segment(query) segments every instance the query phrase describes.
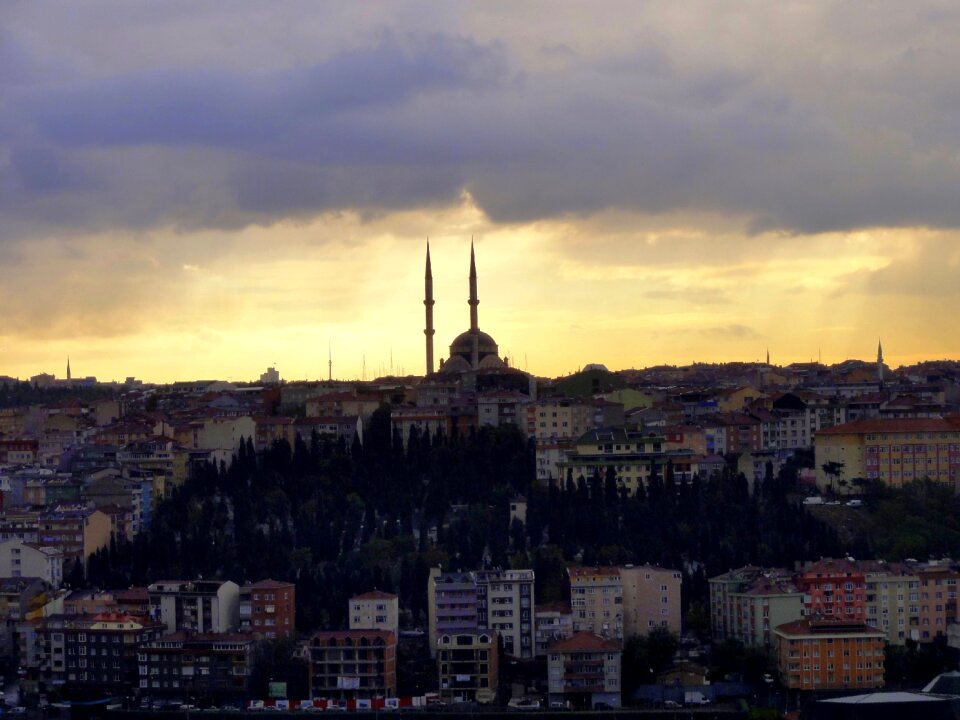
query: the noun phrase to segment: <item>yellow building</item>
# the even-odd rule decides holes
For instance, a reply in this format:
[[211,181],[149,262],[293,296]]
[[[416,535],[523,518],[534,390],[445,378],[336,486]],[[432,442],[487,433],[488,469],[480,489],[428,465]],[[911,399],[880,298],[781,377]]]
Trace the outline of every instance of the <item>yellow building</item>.
[[740,411],[747,407],[757,400],[768,397],[765,393],[755,388],[748,386],[743,387],[731,388],[720,391],[716,396],[718,412],[731,412]]
[[[527,436],[541,442],[569,440],[579,438],[594,425],[594,407],[592,402],[560,398],[547,398],[529,404],[524,408],[525,421],[521,421],[521,428],[525,430]],[[519,417],[524,417],[522,413],[518,413]]]
[[956,484],[960,470],[960,418],[945,418],[909,418],[860,420],[820,430],[815,436],[816,468],[817,485],[821,490],[832,488],[834,492],[846,493],[855,492],[854,479],[878,479],[889,485],[898,486],[920,479],[928,479],[940,482]]
[[655,401],[662,393],[631,388],[622,388],[599,396],[608,402],[619,403],[623,404],[625,413],[637,409],[648,409],[652,407]]
[[572,449],[566,452],[566,458],[557,464],[560,483],[565,482],[568,476],[575,481],[582,476],[588,481],[597,473],[603,479],[611,467],[616,473],[618,486],[625,487],[630,494],[635,493],[640,485],[646,486],[655,471],[661,478],[665,478],[669,463],[677,480],[690,479],[699,469],[698,461],[689,450],[666,451],[666,438],[656,432],[634,432],[616,428],[589,431],[579,438]]

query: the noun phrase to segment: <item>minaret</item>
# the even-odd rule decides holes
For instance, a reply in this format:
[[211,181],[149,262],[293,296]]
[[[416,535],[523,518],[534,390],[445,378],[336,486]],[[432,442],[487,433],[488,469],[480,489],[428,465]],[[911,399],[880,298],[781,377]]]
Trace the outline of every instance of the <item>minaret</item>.
[[70,360],[68,355],[67,361],[66,374],[66,379],[71,381],[72,377],[71,373]]
[[477,289],[477,278],[473,240],[471,238],[470,272],[469,277],[469,285],[470,297],[468,303],[470,306],[470,331],[475,334],[478,330],[478,312],[477,307],[479,303]]
[[477,278],[473,239],[471,238],[470,272],[469,277],[469,284],[470,296],[468,303],[470,306],[470,332],[473,337],[473,343],[471,362],[471,368],[477,369],[479,362],[478,312],[477,307],[479,303],[477,288]]
[[435,332],[433,325],[433,308],[434,304],[431,262],[430,256],[429,241],[427,243],[425,278],[425,300],[424,300],[426,320],[426,326],[424,332],[426,339],[426,373],[428,376],[434,373],[434,356],[433,339]]
[[332,382],[332,345],[328,340],[328,382]]
[[884,363],[882,345],[882,341],[878,338],[877,363],[877,373],[878,381],[882,384],[884,380]]
[[769,349],[767,349],[766,354],[766,365],[770,366],[770,354]]

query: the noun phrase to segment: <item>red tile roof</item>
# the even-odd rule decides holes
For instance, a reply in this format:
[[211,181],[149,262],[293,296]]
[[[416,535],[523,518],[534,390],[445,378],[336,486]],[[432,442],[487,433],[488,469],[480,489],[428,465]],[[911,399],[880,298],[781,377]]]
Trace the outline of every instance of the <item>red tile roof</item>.
[[568,638],[562,639],[549,646],[548,652],[556,652],[560,653],[584,651],[621,651],[621,646],[617,641],[605,639],[592,633],[584,632],[578,632]]
[[901,418],[879,419],[862,419],[838,425],[818,431],[817,435],[862,434],[870,433],[953,432],[960,430],[960,417],[954,416],[949,416],[944,418]]
[[884,639],[887,635],[882,631],[862,623],[857,623],[841,620],[833,620],[817,617],[810,617],[783,624],[776,627],[776,632],[780,634],[785,635],[842,634],[863,634],[867,633]]
[[296,587],[293,583],[278,581],[271,579],[265,579],[246,585],[245,587],[257,589],[275,589]]

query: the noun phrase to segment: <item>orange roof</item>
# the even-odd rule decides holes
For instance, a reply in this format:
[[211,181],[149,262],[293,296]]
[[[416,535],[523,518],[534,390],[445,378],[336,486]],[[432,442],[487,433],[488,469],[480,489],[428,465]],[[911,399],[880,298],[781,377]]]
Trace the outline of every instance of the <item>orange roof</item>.
[[863,576],[863,571],[859,564],[855,561],[843,558],[837,559],[827,558],[823,558],[817,561],[812,562],[800,569],[799,575],[802,580],[811,576],[828,576],[835,577],[839,575],[846,576]]
[[819,617],[810,617],[783,624],[776,627],[776,632],[783,635],[840,634],[868,634],[882,638],[887,637],[884,632],[864,623],[854,623],[842,620],[831,620]]
[[548,652],[557,652],[562,653],[567,652],[590,651],[621,651],[621,646],[617,641],[605,639],[592,633],[584,632],[579,632],[574,634],[570,638],[561,639],[549,646]]
[[944,418],[909,418],[867,419],[857,420],[817,431],[819,435],[860,434],[873,433],[951,432],[960,430],[960,417],[954,416],[949,416]]

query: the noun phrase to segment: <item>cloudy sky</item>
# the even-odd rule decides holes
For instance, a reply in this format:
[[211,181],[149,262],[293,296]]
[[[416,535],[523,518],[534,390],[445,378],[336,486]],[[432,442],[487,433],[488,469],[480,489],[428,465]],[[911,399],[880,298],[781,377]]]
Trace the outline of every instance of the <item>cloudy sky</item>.
[[514,362],[542,375],[558,375],[595,361],[616,368],[707,360],[759,360],[769,346],[774,362],[871,356],[881,335],[889,363],[960,355],[953,319],[960,310],[960,42],[960,6],[953,2],[548,2],[165,2],[12,0],[0,4],[0,374],[24,377],[44,371],[63,376],[68,353],[76,374],[164,381],[197,377],[252,379],[274,362],[286,379],[325,377],[328,346],[339,378],[388,369],[423,372],[423,248],[429,235],[433,256],[438,356],[468,323],[467,278],[470,236],[476,238],[482,324]]

